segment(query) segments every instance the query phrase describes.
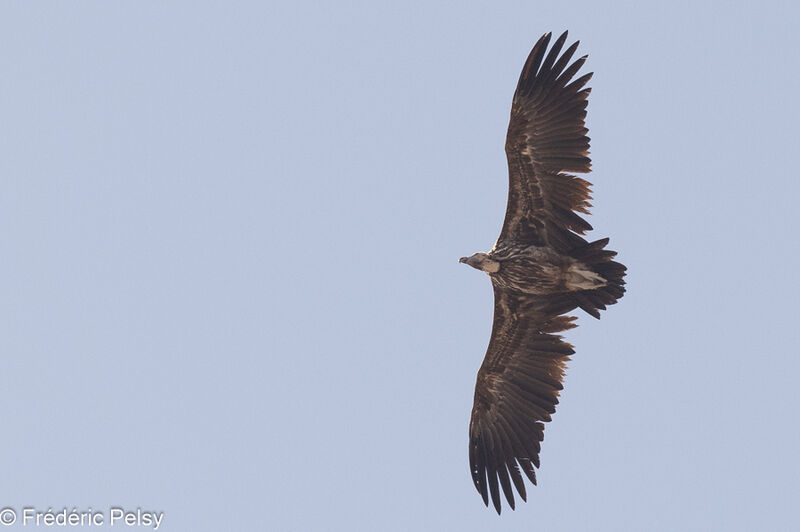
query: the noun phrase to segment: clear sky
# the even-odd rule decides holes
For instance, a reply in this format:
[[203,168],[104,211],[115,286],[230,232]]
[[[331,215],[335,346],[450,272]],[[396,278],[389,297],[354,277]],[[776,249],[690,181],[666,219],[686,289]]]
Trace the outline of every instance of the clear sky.
[[[800,494],[800,374],[798,207],[798,9],[793,2],[558,2],[173,2],[4,2],[0,9],[0,397],[2,475],[0,507],[109,511],[110,506],[165,512],[160,530],[393,531],[421,530],[774,531],[797,529]],[[589,59],[583,71],[594,71],[588,117],[594,172],[593,238],[608,236],[629,270],[627,295],[598,321],[583,315],[567,339],[577,346],[557,413],[545,432],[539,483],[515,512],[487,510],[470,482],[466,435],[476,375],[490,335],[493,293],[485,275],[457,262],[459,257],[492,247],[503,218],[508,181],[503,145],[513,89],[527,53],[542,33],[567,29]]]

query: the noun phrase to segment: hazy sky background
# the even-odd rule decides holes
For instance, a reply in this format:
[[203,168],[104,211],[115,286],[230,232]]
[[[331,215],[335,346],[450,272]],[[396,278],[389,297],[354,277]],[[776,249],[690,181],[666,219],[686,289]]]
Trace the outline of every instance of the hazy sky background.
[[[0,507],[101,510],[113,505],[163,511],[165,531],[273,530],[284,531],[539,530],[556,531],[795,530],[800,487],[798,280],[798,61],[800,12],[793,2],[590,2],[97,2],[3,2],[0,13],[0,418],[2,422]],[[538,487],[529,489],[529,502],[499,516],[484,506],[468,475],[467,432],[475,379],[492,327],[492,292],[486,276],[457,262],[458,257],[491,247],[503,220],[508,178],[503,147],[512,93],[525,58],[541,33],[567,29],[589,58],[584,71],[595,71],[589,107],[595,198],[592,238],[608,237],[629,269],[628,294],[598,321],[581,314],[579,327],[566,335],[576,346],[558,412],[546,429]]]

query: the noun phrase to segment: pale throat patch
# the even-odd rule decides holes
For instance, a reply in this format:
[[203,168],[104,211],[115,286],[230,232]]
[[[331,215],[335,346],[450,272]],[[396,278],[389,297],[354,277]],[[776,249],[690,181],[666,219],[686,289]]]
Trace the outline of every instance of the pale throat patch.
[[487,258],[482,262],[481,267],[482,270],[487,273],[497,273],[500,269],[500,262]]

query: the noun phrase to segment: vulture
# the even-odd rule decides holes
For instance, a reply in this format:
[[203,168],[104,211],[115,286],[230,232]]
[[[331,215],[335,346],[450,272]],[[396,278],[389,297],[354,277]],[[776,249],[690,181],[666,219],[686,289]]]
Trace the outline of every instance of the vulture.
[[545,422],[550,421],[558,401],[567,362],[575,350],[558,333],[575,327],[575,317],[564,315],[578,307],[594,317],[623,296],[626,267],[613,260],[617,253],[606,248],[609,238],[589,242],[581,236],[593,228],[580,214],[589,215],[591,183],[572,174],[590,172],[589,139],[585,121],[591,73],[575,78],[587,55],[572,61],[578,41],[562,51],[568,34],[564,32],[547,51],[552,34],[544,34],[532,49],[523,68],[513,98],[505,147],[509,170],[509,187],[506,214],[500,235],[491,250],[460,258],[461,262],[488,273],[494,289],[494,314],[492,332],[484,360],[478,372],[469,430],[469,457],[472,479],[486,506],[490,498],[498,515],[501,511],[501,490],[512,510],[515,506],[514,487],[522,501],[527,500],[523,473],[534,486]]

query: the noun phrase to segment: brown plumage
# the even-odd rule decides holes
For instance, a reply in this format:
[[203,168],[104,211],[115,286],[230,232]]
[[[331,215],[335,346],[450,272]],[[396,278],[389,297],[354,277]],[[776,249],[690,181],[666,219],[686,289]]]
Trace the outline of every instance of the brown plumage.
[[586,55],[570,63],[579,42],[562,51],[567,35],[565,31],[547,52],[551,34],[544,35],[535,45],[526,62],[514,96],[506,144],[509,173],[509,191],[506,216],[500,236],[491,251],[460,259],[464,262],[489,274],[494,288],[495,304],[494,321],[487,353],[478,374],[469,433],[469,457],[473,481],[487,506],[490,497],[498,514],[501,510],[501,489],[512,509],[515,505],[513,485],[522,500],[527,499],[523,473],[535,485],[544,425],[554,412],[572,347],[558,333],[574,327],[574,317],[562,315],[579,307],[594,317],[623,296],[625,266],[612,260],[616,253],[605,248],[608,238],[589,243],[581,235],[592,228],[579,214],[589,214],[590,183],[566,172],[590,172],[589,141],[584,122],[590,89],[584,87],[592,74],[573,79],[586,59]]

